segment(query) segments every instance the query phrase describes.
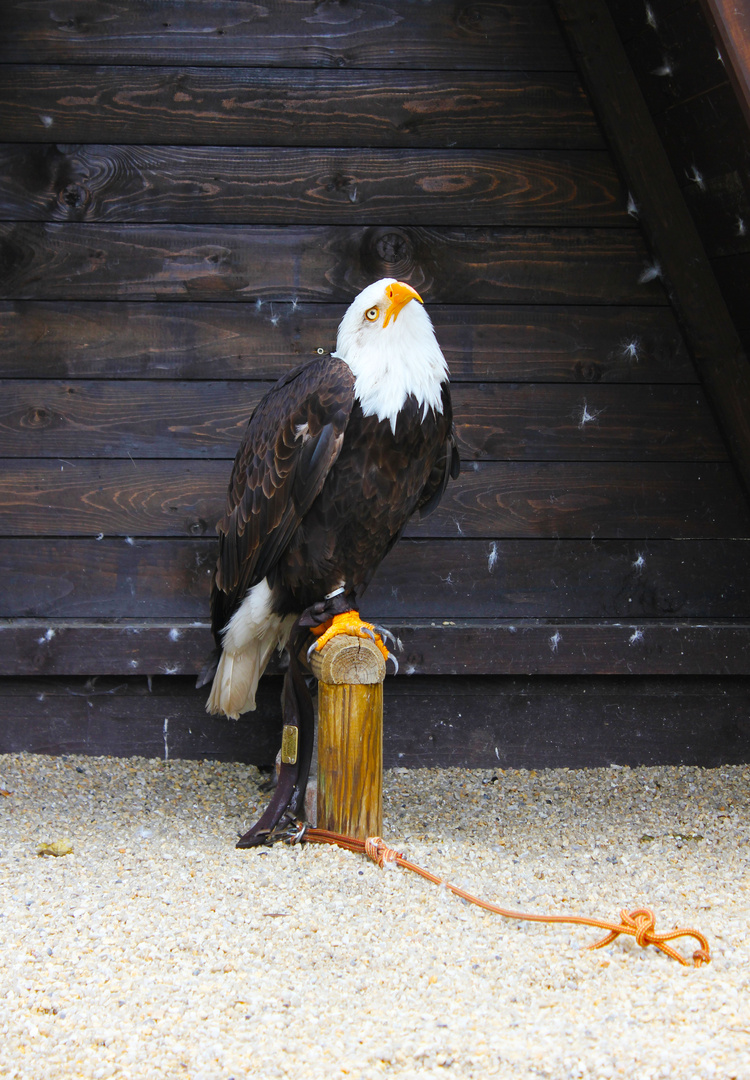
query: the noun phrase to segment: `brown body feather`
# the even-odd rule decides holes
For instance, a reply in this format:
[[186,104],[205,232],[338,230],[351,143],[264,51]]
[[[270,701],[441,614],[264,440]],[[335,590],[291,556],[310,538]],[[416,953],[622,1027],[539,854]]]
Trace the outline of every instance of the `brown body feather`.
[[354,395],[354,377],[344,361],[332,356],[313,361],[282,379],[261,402],[252,417],[232,470],[225,515],[219,523],[219,557],[212,587],[212,628],[219,647],[223,630],[251,587],[266,578],[273,592],[275,612],[280,615],[299,613],[343,584],[346,594],[358,598],[415,511],[430,512],[439,500],[450,474],[456,475],[458,467],[448,383],[443,384],[442,414],[428,407],[426,414],[413,396],[407,399],[392,432],[390,422],[364,415]]

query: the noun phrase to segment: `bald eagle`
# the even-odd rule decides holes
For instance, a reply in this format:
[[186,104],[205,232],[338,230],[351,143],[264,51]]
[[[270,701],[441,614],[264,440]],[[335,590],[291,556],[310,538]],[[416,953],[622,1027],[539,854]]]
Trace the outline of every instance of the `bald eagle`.
[[368,633],[357,615],[359,600],[377,568],[417,509],[424,516],[436,507],[448,482],[459,470],[446,363],[419,294],[409,285],[387,277],[370,285],[355,298],[340,323],[335,352],[310,361],[281,378],[255,409],[234,462],[224,516],[218,524],[219,553],[211,590],[212,629],[216,644],[213,664],[204,671],[204,684],[214,675],[206,711],[235,718],[254,708],[258,682],[275,648],[283,649],[296,619],[307,610],[318,611],[321,623],[332,618],[330,633]]

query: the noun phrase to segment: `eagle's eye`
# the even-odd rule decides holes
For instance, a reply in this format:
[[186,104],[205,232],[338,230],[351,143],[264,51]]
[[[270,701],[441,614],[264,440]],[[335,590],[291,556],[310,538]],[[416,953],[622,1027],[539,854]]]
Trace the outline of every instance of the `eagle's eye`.
[[369,321],[376,321],[379,315],[379,311],[378,307],[373,307],[365,313],[365,318]]

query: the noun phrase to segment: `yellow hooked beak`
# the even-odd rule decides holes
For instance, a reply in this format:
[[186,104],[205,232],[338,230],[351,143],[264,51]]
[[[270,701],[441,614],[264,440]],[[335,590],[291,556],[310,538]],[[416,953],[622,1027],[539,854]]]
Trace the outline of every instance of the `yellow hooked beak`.
[[418,293],[408,284],[401,282],[394,282],[386,287],[385,294],[389,302],[383,321],[383,327],[385,328],[392,316],[394,323],[398,315],[406,304],[415,298],[420,304],[424,304]]

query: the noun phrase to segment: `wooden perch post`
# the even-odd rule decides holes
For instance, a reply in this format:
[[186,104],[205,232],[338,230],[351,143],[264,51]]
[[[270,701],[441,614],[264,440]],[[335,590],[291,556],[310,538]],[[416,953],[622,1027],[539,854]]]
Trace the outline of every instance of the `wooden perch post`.
[[382,746],[384,658],[378,648],[369,640],[346,635],[334,637],[319,653],[312,654],[311,668],[318,681],[318,772],[317,823],[319,827],[361,839],[382,833]]

